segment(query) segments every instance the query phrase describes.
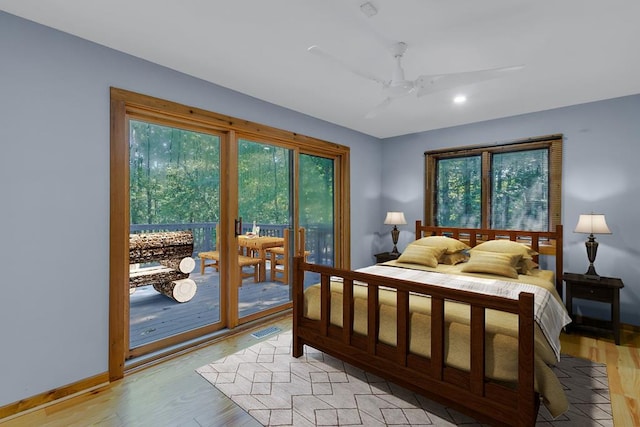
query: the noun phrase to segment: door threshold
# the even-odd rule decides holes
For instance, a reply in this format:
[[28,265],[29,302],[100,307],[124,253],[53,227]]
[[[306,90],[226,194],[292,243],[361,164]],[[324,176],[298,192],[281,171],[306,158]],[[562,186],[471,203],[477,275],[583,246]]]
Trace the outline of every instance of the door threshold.
[[[235,335],[247,332],[261,327],[266,323],[292,316],[292,309],[282,312],[240,325],[232,329],[224,329],[149,353],[125,361],[125,375],[127,375],[158,364],[171,359],[199,349],[223,340]],[[258,339],[263,338],[272,334],[270,331],[261,336],[253,336]],[[254,332],[257,334],[270,329],[270,327]]]

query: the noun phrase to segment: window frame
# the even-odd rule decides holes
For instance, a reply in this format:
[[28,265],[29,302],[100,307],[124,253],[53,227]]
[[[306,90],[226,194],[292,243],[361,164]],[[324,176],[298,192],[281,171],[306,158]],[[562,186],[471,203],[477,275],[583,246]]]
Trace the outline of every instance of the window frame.
[[548,149],[549,173],[549,187],[548,230],[554,230],[555,226],[561,224],[562,167],[562,133],[518,140],[490,145],[477,145],[425,151],[424,213],[425,223],[429,225],[436,225],[437,189],[437,164],[439,160],[461,157],[481,156],[481,228],[490,229],[491,221],[491,176],[492,154],[543,149]]

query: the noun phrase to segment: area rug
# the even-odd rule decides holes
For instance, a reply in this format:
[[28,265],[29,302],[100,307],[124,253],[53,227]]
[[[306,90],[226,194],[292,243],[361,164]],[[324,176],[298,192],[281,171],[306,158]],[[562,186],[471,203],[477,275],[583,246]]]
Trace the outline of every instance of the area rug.
[[[378,426],[392,425],[413,426],[468,426],[479,425],[476,421],[462,414],[307,346],[302,358],[291,357],[291,332],[287,331],[198,369],[198,373],[265,426]],[[543,406],[539,412],[537,426],[613,426],[606,371],[606,366],[581,359],[563,356],[556,370],[570,400],[570,410],[556,419],[552,419]]]

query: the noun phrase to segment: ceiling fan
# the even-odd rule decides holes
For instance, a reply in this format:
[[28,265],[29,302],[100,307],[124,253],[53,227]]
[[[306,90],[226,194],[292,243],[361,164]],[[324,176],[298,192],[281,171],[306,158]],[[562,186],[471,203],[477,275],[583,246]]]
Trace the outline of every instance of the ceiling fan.
[[309,52],[337,64],[359,76],[376,82],[382,85],[386,97],[383,101],[366,114],[365,118],[374,118],[395,99],[415,93],[418,98],[430,94],[500,77],[511,72],[523,69],[522,65],[452,73],[428,75],[422,75],[414,80],[406,80],[401,61],[409,45],[403,42],[396,42],[391,47],[391,52],[396,62],[390,80],[383,79],[367,71],[363,70],[332,55],[315,45],[308,48]]

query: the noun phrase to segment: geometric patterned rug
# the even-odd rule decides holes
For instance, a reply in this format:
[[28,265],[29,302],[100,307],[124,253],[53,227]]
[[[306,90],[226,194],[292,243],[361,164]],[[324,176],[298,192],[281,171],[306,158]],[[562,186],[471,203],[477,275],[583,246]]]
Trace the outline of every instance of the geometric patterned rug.
[[[291,357],[291,332],[287,331],[196,370],[199,374],[265,426],[396,426],[479,426],[475,420],[378,377],[307,346],[302,358]],[[554,420],[541,404],[537,426],[613,426],[605,365],[563,355],[556,372],[566,391],[570,404],[569,410]]]

